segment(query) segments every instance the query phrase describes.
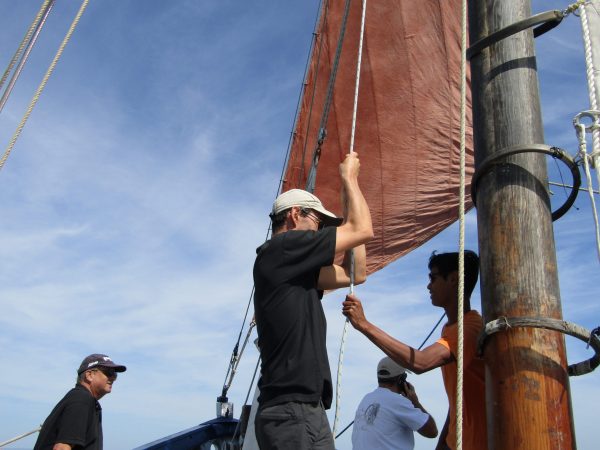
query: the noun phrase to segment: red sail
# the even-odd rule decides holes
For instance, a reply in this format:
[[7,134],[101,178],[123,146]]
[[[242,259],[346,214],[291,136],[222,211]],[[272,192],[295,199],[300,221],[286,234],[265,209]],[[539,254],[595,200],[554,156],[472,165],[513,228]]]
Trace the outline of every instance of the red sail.
[[[457,219],[460,165],[460,1],[422,0],[418,2],[403,0],[369,1],[367,8],[356,128],[355,149],[361,160],[360,183],[371,210],[376,238],[367,247],[369,273],[376,271],[427,241]],[[324,0],[302,98],[282,190],[305,187],[315,148],[345,7],[344,0]],[[341,214],[338,165],[349,151],[362,6],[361,1],[355,0],[351,5],[326,128],[327,132],[317,172],[315,193],[329,209]],[[470,116],[470,92],[467,101],[467,178],[469,185],[473,169],[472,131]]]

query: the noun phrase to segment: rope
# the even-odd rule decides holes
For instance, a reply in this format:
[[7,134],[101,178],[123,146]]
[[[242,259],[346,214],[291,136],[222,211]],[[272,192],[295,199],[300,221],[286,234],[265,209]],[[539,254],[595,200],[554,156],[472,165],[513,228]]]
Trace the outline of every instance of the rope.
[[[581,1],[580,13],[585,52],[586,71],[590,101],[592,111],[582,113],[577,115],[573,121],[579,141],[579,154],[583,162],[584,166],[595,226],[597,250],[599,261],[600,259],[600,226],[593,191],[592,177],[590,171],[590,162],[594,165],[598,179],[598,183],[600,188],[600,142],[599,109],[597,96],[595,85],[596,80],[592,49],[592,40],[590,34],[590,28],[587,13],[587,7],[583,5],[584,1]],[[586,129],[584,124],[579,122],[579,117],[586,116],[592,118],[592,125],[587,128],[592,134],[592,142],[593,150],[590,156],[587,154],[585,137]]]
[[16,130],[3,156],[0,160],[0,170],[2,169],[14,146],[23,128],[39,98],[48,80],[55,68],[79,21],[89,2],[89,0],[84,0],[66,35],[61,44],[41,83],[36,92],[24,116]]
[[30,435],[38,432],[41,430],[41,426],[40,426],[35,429],[15,437],[8,440],[0,443],[0,448],[2,448],[9,444],[17,441],[26,437]]
[[0,81],[0,88],[3,86],[7,78],[20,56],[27,42],[29,42],[34,31],[37,27],[43,14],[46,8],[51,1],[54,2],[54,0],[45,0],[25,35],[18,48],[8,65]]
[[14,66],[15,62],[19,58],[25,46],[25,50],[0,100],[0,112],[2,111],[25,65],[47,19],[49,15],[54,3],[47,6],[44,5],[32,23],[27,33],[8,66],[0,82],[0,87],[2,86]]
[[54,0],[45,0],[25,35],[18,48],[6,69],[0,81],[0,88],[3,86],[9,74],[12,70],[16,62],[19,58],[27,42],[29,42],[34,31],[37,27],[43,14],[46,8],[51,1],[54,2]]
[[[595,81],[595,70],[592,51],[592,41],[591,39],[586,7],[580,8],[580,13],[585,52],[586,71],[591,109],[597,111],[598,111],[598,100],[596,96]],[[595,127],[592,130],[593,151],[596,152],[600,151],[600,130]]]
[[[362,0],[362,9],[361,24],[357,62],[356,73],[356,78],[354,98],[350,145],[349,153],[354,153],[354,144],[359,92],[360,80],[360,72],[362,61],[362,56],[364,36],[367,0]],[[338,361],[338,367],[336,385],[336,404],[334,420],[333,432],[334,440],[336,435],[339,419],[341,399],[342,370],[345,346],[350,322],[347,317],[344,323],[342,336],[340,346]],[[354,251],[352,250],[350,255],[351,261],[350,275],[351,279],[350,288],[350,294],[354,294]]]
[[578,1],[570,5],[565,9],[564,8],[563,13],[565,16],[569,14],[573,13],[582,6],[587,1],[585,0],[578,0]]
[[341,25],[340,34],[338,40],[336,51],[328,85],[327,96],[324,104],[324,108],[319,127],[319,133],[317,145],[313,153],[311,168],[307,177],[306,190],[312,193],[315,189],[317,169],[321,151],[321,147],[326,136],[326,125],[328,120],[328,116],[333,96],[333,91],[342,50],[350,7],[351,0],[346,0],[344,14]]
[[458,284],[458,333],[457,366],[456,405],[456,450],[462,450],[462,433],[463,387],[463,350],[464,330],[463,326],[464,320],[464,251],[465,229],[465,162],[466,158],[465,154],[466,114],[466,61],[467,39],[467,0],[462,0],[461,37],[461,101],[460,112],[461,116],[460,123],[460,179],[459,202],[459,268],[458,273],[459,277]]
[[598,215],[595,203],[594,194],[592,188],[592,179],[590,171],[589,156],[586,150],[586,141],[585,136],[586,128],[584,124],[578,123],[574,123],[579,141],[579,154],[583,162],[587,181],[589,187],[588,191],[591,203],[593,216],[595,225],[596,236],[597,252],[599,260],[600,262],[600,225],[598,219]]

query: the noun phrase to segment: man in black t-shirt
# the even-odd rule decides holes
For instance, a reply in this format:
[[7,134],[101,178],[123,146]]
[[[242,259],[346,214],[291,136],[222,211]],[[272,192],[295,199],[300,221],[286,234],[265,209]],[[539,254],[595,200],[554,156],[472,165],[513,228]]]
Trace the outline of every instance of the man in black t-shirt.
[[91,354],[83,360],[78,370],[78,376],[76,386],[67,393],[54,408],[43,424],[35,445],[34,450],[103,450],[101,414],[101,408],[98,400],[111,391],[118,372],[124,372],[127,367],[115,364],[108,356],[101,354]]
[[[350,266],[350,251],[354,248],[354,283],[359,284],[366,280],[366,257],[364,244],[374,237],[369,209],[358,185],[359,161],[356,153],[350,153],[340,165],[345,218],[338,218],[324,207],[317,197],[306,191],[293,189],[282,194],[274,202],[271,214],[273,236],[258,249],[253,273],[255,285],[254,305],[262,364],[261,369],[259,408],[255,422],[256,438],[261,449],[334,449],[333,438],[325,412],[331,405],[333,389],[326,347],[326,321],[321,302],[323,291],[347,286],[351,283]],[[342,265],[334,264],[335,253],[346,252]]]

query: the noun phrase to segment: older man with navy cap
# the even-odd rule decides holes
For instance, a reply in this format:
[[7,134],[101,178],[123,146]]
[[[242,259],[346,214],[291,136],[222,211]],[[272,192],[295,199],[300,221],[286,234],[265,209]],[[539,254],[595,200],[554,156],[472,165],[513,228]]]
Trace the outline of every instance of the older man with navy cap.
[[[295,189],[282,193],[275,201],[270,215],[272,223],[272,237],[258,249],[254,269],[255,294],[254,303],[262,365],[261,370],[259,406],[255,422],[256,438],[261,449],[320,449],[334,450],[331,431],[325,412],[331,405],[333,389],[326,347],[326,321],[321,302],[323,291],[347,286],[351,283],[350,264],[350,250],[355,249],[354,283],[362,283],[366,278],[366,256],[364,246],[373,236],[370,211],[358,185],[359,162],[357,154],[348,154],[340,166],[344,204],[344,217],[340,218],[325,208],[319,199],[307,191]],[[335,255],[342,252],[346,254],[342,265],[333,264]]]
[[117,377],[117,373],[124,372],[127,368],[123,365],[116,364],[105,354],[93,354],[84,358],[77,371],[77,382],[75,387],[68,392],[54,408],[43,424],[35,446],[33,450],[69,450],[73,449],[92,450],[103,450],[101,410],[98,400],[112,391],[112,386]]

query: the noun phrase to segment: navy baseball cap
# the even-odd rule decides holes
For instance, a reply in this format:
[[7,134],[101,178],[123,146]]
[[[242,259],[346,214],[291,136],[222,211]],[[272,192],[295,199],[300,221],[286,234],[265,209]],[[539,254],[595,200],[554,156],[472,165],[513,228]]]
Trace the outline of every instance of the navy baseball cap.
[[115,364],[108,355],[100,354],[92,354],[84,358],[79,368],[77,373],[79,375],[87,370],[92,369],[99,366],[113,368],[117,372],[122,372],[126,371],[126,366],[122,365]]

